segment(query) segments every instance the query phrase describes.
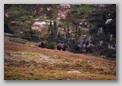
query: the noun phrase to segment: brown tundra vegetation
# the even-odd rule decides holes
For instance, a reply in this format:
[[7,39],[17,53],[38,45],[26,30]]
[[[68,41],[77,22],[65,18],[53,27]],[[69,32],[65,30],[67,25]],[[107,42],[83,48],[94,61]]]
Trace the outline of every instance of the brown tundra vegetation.
[[65,51],[53,50],[44,48],[40,48],[36,46],[32,46],[29,44],[22,44],[20,43],[7,40],[5,42],[5,48],[4,69],[5,73],[4,78],[6,80],[115,80],[116,78],[116,61],[107,59],[99,58],[92,56],[88,54],[87,55],[83,54],[76,54]]

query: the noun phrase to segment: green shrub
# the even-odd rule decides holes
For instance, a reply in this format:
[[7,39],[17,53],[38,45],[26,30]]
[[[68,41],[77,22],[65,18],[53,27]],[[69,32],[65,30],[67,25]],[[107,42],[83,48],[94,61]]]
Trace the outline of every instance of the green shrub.
[[55,49],[56,43],[54,42],[49,42],[51,43],[47,42],[45,46],[47,47],[45,48],[51,49]]
[[40,32],[35,30],[29,29],[31,30],[25,31],[23,32],[21,37],[24,39],[29,40],[27,41],[32,41],[37,42],[41,40],[40,33]]

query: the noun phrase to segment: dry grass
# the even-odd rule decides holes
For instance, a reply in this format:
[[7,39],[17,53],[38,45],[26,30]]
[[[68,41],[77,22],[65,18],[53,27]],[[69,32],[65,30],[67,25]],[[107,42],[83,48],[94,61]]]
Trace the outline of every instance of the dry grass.
[[[82,54],[76,54],[65,51],[52,50],[43,48],[39,48],[35,46],[31,46],[28,44],[22,44],[6,40],[5,43],[5,72],[5,80],[115,80],[116,78],[116,65],[115,60],[110,60],[99,58],[94,57],[94,56]],[[81,73],[68,73],[68,71],[73,71],[73,69]]]
[[5,75],[5,80],[112,80],[116,79],[115,76],[111,75],[110,77],[110,75],[98,74],[84,73],[85,72],[78,74],[80,73],[76,74],[78,73],[74,74],[76,73],[72,74],[68,74],[67,71],[58,69],[59,70],[55,69],[51,69],[53,70],[49,69],[38,68],[30,67],[23,67],[25,68],[21,67],[17,67],[13,66],[9,67],[10,66],[5,66],[5,73],[6,77]]

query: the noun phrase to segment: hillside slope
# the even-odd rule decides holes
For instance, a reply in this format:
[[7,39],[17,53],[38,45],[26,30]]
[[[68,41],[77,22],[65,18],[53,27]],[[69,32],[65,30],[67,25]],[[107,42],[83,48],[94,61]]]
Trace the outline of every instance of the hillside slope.
[[90,55],[81,54],[77,54],[71,53],[67,51],[62,51],[54,50],[43,48],[39,48],[36,46],[32,46],[28,44],[23,44],[15,42],[9,40],[5,40],[5,45],[4,49],[5,49],[4,65],[4,74],[5,72],[4,79],[7,80],[115,80],[116,78],[116,65],[115,60],[108,60],[100,58],[95,57]]

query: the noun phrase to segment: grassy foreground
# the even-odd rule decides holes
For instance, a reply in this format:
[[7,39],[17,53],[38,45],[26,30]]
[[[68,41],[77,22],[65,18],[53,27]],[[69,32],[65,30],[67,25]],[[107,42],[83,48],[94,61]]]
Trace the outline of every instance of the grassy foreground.
[[11,41],[7,40],[5,40],[4,47],[5,51],[4,52],[4,79],[7,80],[116,80],[116,62],[115,60],[111,60],[100,58],[98,58],[94,56],[82,54],[77,54],[71,53],[67,51],[63,51],[53,50],[43,48],[39,48],[26,43],[24,44]]

